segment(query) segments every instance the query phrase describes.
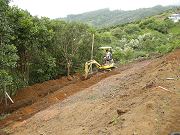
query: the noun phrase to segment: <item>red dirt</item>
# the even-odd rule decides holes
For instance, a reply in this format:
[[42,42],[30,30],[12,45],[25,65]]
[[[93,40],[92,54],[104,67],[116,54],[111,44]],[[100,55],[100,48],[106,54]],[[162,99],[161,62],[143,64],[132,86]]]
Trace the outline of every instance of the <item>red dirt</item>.
[[[17,135],[31,135],[48,134],[55,135],[59,134],[66,135],[97,134],[120,135],[163,135],[171,133],[171,132],[180,131],[180,50],[171,53],[166,56],[152,60],[134,63],[121,68],[116,69],[110,72],[104,73],[99,73],[89,79],[84,81],[77,79],[72,83],[66,80],[67,85],[64,85],[58,89],[54,90],[49,95],[35,96],[35,102],[31,105],[20,108],[14,112],[5,119],[0,122],[0,126],[3,127],[3,131]],[[30,87],[28,87],[43,93],[45,89],[52,90],[54,86],[61,84],[58,80],[50,81]],[[19,102],[23,98],[18,98]],[[38,95],[36,92],[34,95]]]
[[[17,92],[16,96],[13,97],[13,99],[15,102],[15,104],[10,104],[6,111],[11,112],[25,106],[30,105],[36,102],[47,95],[48,95],[53,92],[63,87],[76,82],[78,81],[76,77],[73,81],[69,81],[66,77],[64,77],[60,79],[47,81],[43,83],[32,85],[34,86],[30,86],[26,88],[24,88],[22,89]],[[0,110],[2,114],[2,111],[3,113],[5,107],[1,104]]]
[[[104,73],[98,73],[94,75],[94,76],[87,80],[82,80],[80,75],[77,75],[73,76],[73,80],[69,81],[67,77],[64,77],[60,79],[47,81],[43,83],[33,85],[22,89],[17,92],[16,96],[12,97],[15,103],[10,105],[6,110],[6,112],[12,112],[11,115],[7,116],[6,119],[0,121],[0,127],[4,127],[10,124],[15,121],[22,121],[30,117],[36,113],[60,101],[79,91],[80,91],[96,83],[109,76],[114,75],[118,73],[120,73],[115,70],[110,72]],[[0,108],[2,114],[5,108],[2,104]],[[127,66],[123,66],[125,67],[120,70],[124,70]]]

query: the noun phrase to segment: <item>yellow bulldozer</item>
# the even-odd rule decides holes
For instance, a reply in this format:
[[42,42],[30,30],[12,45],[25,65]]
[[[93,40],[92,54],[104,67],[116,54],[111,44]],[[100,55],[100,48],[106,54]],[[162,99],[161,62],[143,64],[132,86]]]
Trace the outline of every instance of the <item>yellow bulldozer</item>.
[[104,61],[103,64],[99,64],[96,60],[93,59],[86,62],[85,65],[85,79],[87,79],[89,74],[92,74],[92,65],[95,65],[98,70],[102,70],[109,71],[113,69],[114,67],[115,69],[115,64],[113,58],[112,59],[112,54],[108,52],[112,51],[112,47],[107,46],[106,47],[102,47],[98,48],[104,51],[106,51],[107,55],[108,53],[111,54],[111,58],[107,59],[107,56],[104,57]]

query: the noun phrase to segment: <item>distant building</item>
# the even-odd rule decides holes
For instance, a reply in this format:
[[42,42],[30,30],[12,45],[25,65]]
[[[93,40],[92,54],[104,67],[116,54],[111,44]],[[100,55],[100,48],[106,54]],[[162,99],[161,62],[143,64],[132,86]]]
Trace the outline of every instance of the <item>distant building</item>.
[[180,21],[180,14],[173,14],[169,17],[168,18],[170,19],[175,23],[179,21]]

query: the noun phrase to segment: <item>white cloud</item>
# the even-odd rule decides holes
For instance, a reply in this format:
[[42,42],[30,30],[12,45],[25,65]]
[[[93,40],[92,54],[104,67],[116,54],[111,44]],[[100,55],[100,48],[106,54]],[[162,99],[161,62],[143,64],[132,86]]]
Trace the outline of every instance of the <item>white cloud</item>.
[[136,9],[138,8],[151,7],[157,5],[168,5],[179,4],[180,6],[180,0],[13,0],[10,5],[16,5],[20,8],[28,10],[32,15],[45,16],[52,18],[63,17],[69,14],[77,14],[89,11],[91,11],[104,8],[109,8],[113,10],[115,9],[130,10]]

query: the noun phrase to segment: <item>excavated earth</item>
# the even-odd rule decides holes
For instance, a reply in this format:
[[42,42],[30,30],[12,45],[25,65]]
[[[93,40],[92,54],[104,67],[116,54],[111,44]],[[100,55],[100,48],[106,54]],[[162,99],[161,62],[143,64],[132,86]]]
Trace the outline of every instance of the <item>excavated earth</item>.
[[82,80],[80,76],[75,75],[70,82],[67,78],[49,81],[20,90],[14,98],[15,104],[9,106],[9,108],[4,109],[3,105],[0,106],[1,113],[6,112],[10,113],[6,118],[0,121],[0,134],[25,135],[167,135],[173,132],[180,132],[180,50],[177,50],[167,55],[153,60],[147,60],[126,65],[109,72],[101,73],[96,74],[87,80]]

